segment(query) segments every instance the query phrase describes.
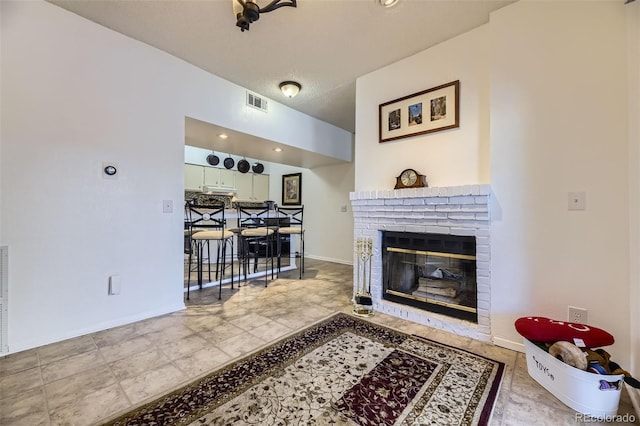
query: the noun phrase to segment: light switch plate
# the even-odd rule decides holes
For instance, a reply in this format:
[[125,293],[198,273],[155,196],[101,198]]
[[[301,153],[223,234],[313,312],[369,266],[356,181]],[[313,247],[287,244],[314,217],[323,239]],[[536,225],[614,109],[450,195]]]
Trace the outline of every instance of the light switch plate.
[[173,211],[173,201],[171,200],[163,200],[163,213],[172,213]]

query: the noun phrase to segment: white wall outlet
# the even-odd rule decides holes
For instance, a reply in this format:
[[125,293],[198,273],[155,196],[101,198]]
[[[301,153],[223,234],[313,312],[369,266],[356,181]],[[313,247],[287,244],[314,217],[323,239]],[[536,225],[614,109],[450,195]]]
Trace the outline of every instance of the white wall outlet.
[[163,200],[163,213],[172,213],[173,211],[173,201],[171,200]]
[[116,295],[120,294],[121,290],[121,277],[118,275],[113,275],[109,277],[108,295]]
[[583,308],[568,306],[568,321],[572,323],[586,324],[588,320],[587,317],[587,310]]
[[568,210],[586,210],[586,193],[582,191],[583,192],[568,192]]

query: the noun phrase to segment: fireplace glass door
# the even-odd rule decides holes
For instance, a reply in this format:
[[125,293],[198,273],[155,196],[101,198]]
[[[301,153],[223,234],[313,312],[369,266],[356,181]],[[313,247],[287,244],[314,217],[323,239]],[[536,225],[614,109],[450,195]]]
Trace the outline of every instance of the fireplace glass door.
[[476,272],[476,255],[423,250],[408,249],[388,246],[383,248],[384,275],[383,298],[459,318],[477,322],[477,295]]

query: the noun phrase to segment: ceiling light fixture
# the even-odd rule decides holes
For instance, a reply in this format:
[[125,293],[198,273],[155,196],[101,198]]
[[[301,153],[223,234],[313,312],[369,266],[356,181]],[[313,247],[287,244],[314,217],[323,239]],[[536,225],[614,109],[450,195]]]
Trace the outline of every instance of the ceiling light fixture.
[[292,81],[285,81],[279,84],[279,86],[283,94],[289,98],[293,98],[294,97],[298,94],[301,89],[301,85],[299,83]]
[[266,3],[266,1],[256,0],[232,0],[233,6],[233,10],[237,20],[236,26],[240,27],[242,32],[249,30],[250,24],[259,19],[261,13],[266,13],[281,7],[286,6],[297,7],[296,0],[274,0],[270,2],[262,7],[260,7],[258,3]]
[[273,151],[277,152],[281,152],[284,151],[280,148],[273,148]]
[[222,134],[218,134],[218,137],[221,139],[226,140],[228,137],[228,135],[224,133],[220,133]]
[[379,4],[384,7],[387,8],[388,8],[395,6],[398,2],[399,4],[399,0],[379,0]]

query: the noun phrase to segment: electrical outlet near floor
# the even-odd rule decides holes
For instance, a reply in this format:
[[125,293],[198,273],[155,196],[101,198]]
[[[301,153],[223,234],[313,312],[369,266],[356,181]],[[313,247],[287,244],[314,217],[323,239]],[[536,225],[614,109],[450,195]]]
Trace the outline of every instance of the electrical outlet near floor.
[[579,307],[568,306],[568,321],[572,323],[587,324],[587,310]]

